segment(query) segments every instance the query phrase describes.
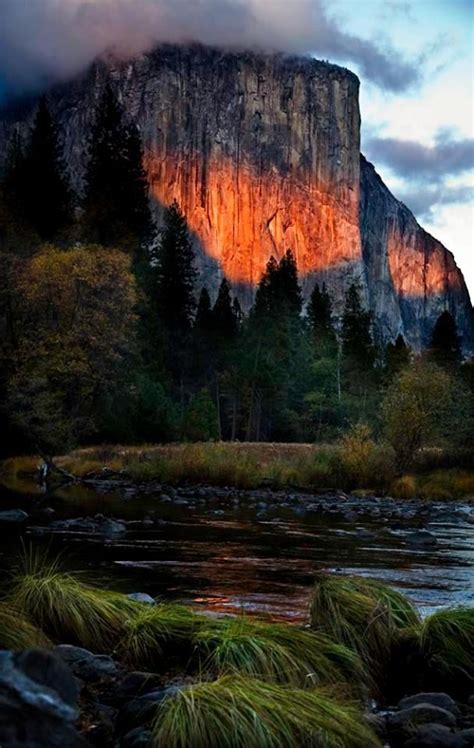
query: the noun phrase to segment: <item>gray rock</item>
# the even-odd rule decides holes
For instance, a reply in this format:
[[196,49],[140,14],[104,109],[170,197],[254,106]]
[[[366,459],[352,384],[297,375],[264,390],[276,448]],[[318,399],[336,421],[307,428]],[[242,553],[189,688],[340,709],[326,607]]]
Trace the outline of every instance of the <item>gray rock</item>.
[[74,674],[80,679],[86,681],[94,681],[99,680],[104,677],[109,677],[118,675],[120,671],[116,663],[110,656],[93,654],[89,650],[71,645],[59,645],[53,650],[57,655],[68,664]]
[[432,546],[438,543],[437,539],[432,533],[427,530],[422,529],[408,534],[405,537],[406,541],[412,545],[421,546]]
[[154,673],[135,671],[128,673],[118,685],[114,695],[119,699],[129,699],[143,695],[145,693],[149,693],[153,690],[158,689],[162,682],[160,677]]
[[128,598],[137,602],[150,605],[155,605],[156,603],[155,599],[146,593],[138,592],[134,592],[136,593],[131,593],[127,594]]
[[449,727],[455,727],[456,723],[456,717],[449,711],[440,707],[427,703],[419,703],[412,706],[398,711],[389,715],[388,722],[389,729],[395,731],[409,732],[410,728],[423,724],[432,723],[443,725]]
[[432,724],[428,723],[419,727],[413,731],[413,735],[403,743],[403,748],[464,748],[464,742],[459,736],[451,731],[449,727],[438,724]]
[[11,510],[0,511],[0,523],[11,524],[19,524],[24,523],[28,519],[29,515],[24,511],[20,509],[11,509]]
[[458,719],[461,715],[461,710],[452,697],[445,693],[439,692],[422,692],[404,698],[399,702],[398,707],[401,710],[409,708],[418,704],[430,704],[442,708],[452,713]]
[[138,726],[125,735],[120,742],[120,748],[148,748],[152,743],[152,735],[151,731]]
[[462,748],[473,748],[474,744],[474,727],[465,729],[458,732],[457,735],[462,741]]
[[[5,651],[0,651],[0,746],[7,748],[70,748],[79,748],[87,745],[75,730],[74,723],[78,716],[76,710],[71,702],[75,693],[74,675],[50,652],[27,651],[18,655]],[[52,686],[56,679],[56,689]]]

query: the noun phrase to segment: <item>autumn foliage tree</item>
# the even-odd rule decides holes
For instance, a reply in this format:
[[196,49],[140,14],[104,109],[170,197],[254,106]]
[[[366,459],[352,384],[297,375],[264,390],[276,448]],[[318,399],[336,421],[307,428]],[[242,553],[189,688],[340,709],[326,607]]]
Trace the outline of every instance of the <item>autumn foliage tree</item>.
[[18,426],[33,444],[49,454],[62,450],[93,434],[96,428],[95,416],[99,412],[101,402],[120,382],[120,372],[125,368],[133,353],[136,295],[134,278],[130,271],[130,258],[123,253],[93,246],[64,250],[49,245],[25,263],[18,277],[16,290],[18,297],[20,319],[18,344],[14,353],[14,371],[10,381],[8,395],[10,409]]

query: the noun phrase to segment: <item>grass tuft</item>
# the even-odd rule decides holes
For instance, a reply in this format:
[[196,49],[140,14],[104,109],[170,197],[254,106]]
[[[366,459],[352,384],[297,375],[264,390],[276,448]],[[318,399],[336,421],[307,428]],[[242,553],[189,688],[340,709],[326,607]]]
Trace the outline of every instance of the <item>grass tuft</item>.
[[173,653],[182,654],[181,648],[187,651],[192,642],[201,618],[189,609],[180,605],[163,603],[152,606],[142,606],[131,616],[125,621],[123,635],[118,646],[118,650],[126,660],[136,666],[140,666],[149,663],[158,663],[164,655],[168,656]]
[[421,625],[419,636],[419,644],[424,666],[432,672],[451,678],[462,678],[474,683],[474,608],[461,607],[442,610],[427,617]]
[[20,612],[54,639],[76,643],[96,651],[109,651],[115,645],[123,630],[125,620],[128,615],[133,615],[140,605],[121,594],[106,590],[101,590],[89,584],[84,575],[78,572],[66,572],[61,570],[58,560],[46,560],[38,554],[30,553],[24,555],[18,569],[13,572],[8,600]]
[[379,740],[365,723],[357,706],[341,703],[323,690],[290,688],[239,676],[225,676],[215,681],[198,683],[169,696],[161,703],[153,727],[152,745],[161,748],[186,748],[191,745],[196,748],[298,748],[302,746],[324,748],[376,748],[380,746]]
[[412,604],[400,593],[374,580],[360,577],[349,577],[323,574],[317,578],[310,609],[311,625],[313,629],[323,632],[335,641],[342,643],[359,653],[362,659],[369,666],[375,678],[380,678],[385,670],[395,642],[402,629],[419,624],[419,616]]
[[51,643],[43,632],[23,616],[21,612],[15,609],[6,602],[0,602],[0,649],[15,650],[20,650],[35,647],[50,647]]
[[343,646],[335,643],[322,634],[318,634],[289,625],[261,622],[242,618],[210,621],[201,628],[196,637],[196,644],[202,659],[202,669],[214,677],[234,673],[255,677],[259,679],[299,686],[313,686],[317,684],[332,684],[346,682],[356,683],[359,689],[370,680],[357,654]]

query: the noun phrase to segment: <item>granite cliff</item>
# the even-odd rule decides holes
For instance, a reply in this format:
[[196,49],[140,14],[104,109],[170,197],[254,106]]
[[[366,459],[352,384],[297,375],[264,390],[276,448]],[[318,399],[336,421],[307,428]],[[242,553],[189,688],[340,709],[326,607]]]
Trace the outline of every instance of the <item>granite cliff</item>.
[[[246,306],[271,254],[279,258],[289,247],[294,251],[306,296],[315,279],[326,281],[334,294],[339,311],[348,280],[357,278],[374,315],[379,333],[388,339],[401,332],[417,347],[427,342],[436,317],[446,307],[456,315],[466,348],[474,344],[472,309],[464,281],[451,253],[422,229],[408,209],[393,197],[370,165],[360,154],[359,80],[345,68],[309,59],[227,52],[200,46],[181,47],[165,46],[131,61],[101,60],[80,78],[51,92],[51,104],[63,127],[66,159],[76,188],[80,190],[85,161],[86,135],[104,84],[110,79],[129,116],[137,122],[142,136],[153,210],[160,224],[164,206],[176,197],[186,215],[195,243],[203,282],[214,292],[223,274],[232,282]],[[12,115],[0,122],[0,141],[4,142],[12,125]],[[27,123],[32,113],[23,112],[22,120]]]

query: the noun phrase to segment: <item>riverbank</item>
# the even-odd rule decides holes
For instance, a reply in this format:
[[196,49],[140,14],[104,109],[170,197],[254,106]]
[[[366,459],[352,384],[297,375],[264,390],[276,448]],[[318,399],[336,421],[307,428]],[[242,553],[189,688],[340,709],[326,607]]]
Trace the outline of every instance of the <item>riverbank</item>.
[[[130,446],[103,446],[80,449],[54,459],[55,464],[64,472],[62,480],[75,479],[88,483],[109,484],[133,491],[154,490],[163,484],[175,487],[207,485],[239,489],[298,489],[315,493],[360,491],[362,495],[375,495],[406,499],[474,502],[474,455],[472,450],[459,450],[455,453],[436,449],[426,450],[415,456],[410,472],[401,473],[395,469],[394,456],[386,445],[348,439],[343,443],[329,445],[242,443],[214,443]],[[36,456],[10,458],[0,463],[0,480],[7,483],[37,474],[41,459]]]

